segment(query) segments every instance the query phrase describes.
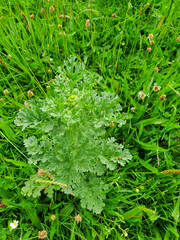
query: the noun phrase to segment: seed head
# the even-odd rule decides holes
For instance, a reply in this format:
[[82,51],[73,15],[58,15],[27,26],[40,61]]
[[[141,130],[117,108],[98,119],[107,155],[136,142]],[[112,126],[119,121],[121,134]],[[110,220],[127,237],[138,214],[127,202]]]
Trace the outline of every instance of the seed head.
[[112,16],[114,18],[118,17],[117,16],[116,13],[113,13]]
[[34,95],[32,91],[28,91],[27,94],[28,97],[33,97],[33,95]]
[[148,37],[151,41],[154,37],[154,36],[152,33],[148,35]]
[[81,220],[82,222],[82,217],[78,214],[75,218],[75,219],[78,224]]
[[45,172],[44,170],[40,169],[38,171],[38,175],[41,176],[43,176]]
[[118,156],[118,160],[121,160],[121,158],[122,157]]
[[147,3],[145,6],[147,9],[150,5],[150,3]]
[[45,87],[48,89],[51,87],[48,85]]
[[61,20],[63,17],[63,15],[61,14],[59,16]]
[[2,97],[0,100],[2,102],[4,102],[4,99]]
[[5,18],[2,16],[0,18],[2,20]]
[[62,25],[58,24],[58,29],[61,29],[62,27]]
[[32,19],[34,19],[34,14],[31,14],[30,17]]
[[154,70],[155,72],[159,72],[159,68],[157,67],[155,67]]
[[6,88],[4,91],[5,96],[6,95],[10,94],[9,93],[9,92]]
[[26,17],[22,11],[21,13],[22,18],[23,17],[27,24],[28,28],[30,28],[29,22],[28,21]]
[[53,82],[53,79],[52,79],[48,82],[51,83]]
[[114,127],[114,123],[112,121],[109,126],[112,127]]
[[62,36],[62,32],[60,32],[59,35]]
[[160,86],[154,86],[153,89],[153,91],[158,92],[156,91],[160,90]]
[[138,98],[144,99],[146,96],[141,90],[138,94]]
[[86,25],[86,28],[89,28],[90,26],[90,20],[88,18],[86,21],[85,27]]
[[179,43],[180,41],[180,37],[177,37],[176,41],[177,40]]
[[39,231],[38,236],[39,239],[43,239],[47,237],[47,231],[45,230],[41,231]]
[[88,4],[88,8],[90,8],[90,4]]
[[135,112],[136,107],[132,107],[131,110],[133,112]]
[[50,6],[49,11],[50,12],[54,12],[55,10],[53,6]]
[[150,43],[151,45],[154,44],[154,40],[151,40]]
[[48,73],[51,74],[52,72],[51,68],[50,70],[49,68]]
[[164,93],[161,97],[160,95],[160,99],[161,101],[165,100],[166,96]]
[[150,47],[146,49],[148,50],[146,51],[151,52],[152,49]]
[[51,215],[50,218],[52,221],[55,221],[56,217],[56,215]]
[[46,19],[47,22],[49,22],[47,14],[43,8],[42,7],[41,11],[44,15]]
[[11,58],[13,56],[9,54],[8,53],[8,58]]

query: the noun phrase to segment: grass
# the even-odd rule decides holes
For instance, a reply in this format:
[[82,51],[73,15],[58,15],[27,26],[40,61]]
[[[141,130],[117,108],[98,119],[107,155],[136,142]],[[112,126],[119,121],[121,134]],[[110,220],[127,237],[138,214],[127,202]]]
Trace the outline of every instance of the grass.
[[[176,41],[179,36],[179,1],[151,0],[148,6],[146,1],[101,1],[46,1],[0,0],[0,90],[1,94],[0,109],[0,159],[1,163],[0,172],[0,199],[6,207],[0,206],[1,217],[0,222],[1,239],[38,239],[38,231],[44,230],[48,231],[47,239],[101,239],[136,239],[140,240],[153,239],[161,240],[179,239],[179,207],[180,203],[179,190],[180,179],[178,174],[162,174],[161,172],[168,169],[180,169],[180,141],[179,108],[180,76],[179,72],[180,62],[180,42]],[[40,199],[33,199],[25,197],[21,194],[21,188],[35,169],[27,163],[28,157],[22,141],[26,136],[14,123],[14,119],[19,109],[23,107],[24,101],[28,101],[27,93],[30,89],[34,94],[33,98],[44,98],[48,96],[48,91],[46,87],[51,79],[55,78],[58,66],[62,66],[71,54],[75,55],[78,59],[86,64],[86,68],[104,77],[99,90],[109,91],[118,95],[123,111],[130,114],[127,124],[121,128],[114,126],[108,132],[109,136],[113,136],[130,150],[133,156],[131,163],[112,172],[107,172],[105,178],[112,183],[112,187],[105,202],[106,206],[102,214],[98,215],[93,214],[80,206],[78,199],[57,192],[52,200],[43,195]],[[12,231],[9,225],[15,219],[20,221],[18,227]],[[137,94],[141,91],[150,96],[140,100]],[[151,45],[147,37],[151,32],[154,36],[154,44]],[[82,220],[78,225],[74,219],[77,214],[81,214]],[[158,92],[153,91],[154,83],[162,88]],[[86,19],[90,19],[90,27],[86,28]],[[53,222],[49,216],[56,214],[56,218]],[[163,94],[167,95],[163,101],[159,99]],[[4,96],[4,89],[8,89],[9,94]],[[54,12],[49,12],[50,6],[54,6]],[[159,68],[158,72],[154,71],[155,66]],[[58,29],[58,25],[62,25],[62,29]],[[41,12],[43,7],[46,13]],[[111,16],[116,12],[116,17]],[[29,17],[34,13],[34,18]],[[146,50],[151,47],[151,52]],[[130,110],[134,107],[135,111]]]

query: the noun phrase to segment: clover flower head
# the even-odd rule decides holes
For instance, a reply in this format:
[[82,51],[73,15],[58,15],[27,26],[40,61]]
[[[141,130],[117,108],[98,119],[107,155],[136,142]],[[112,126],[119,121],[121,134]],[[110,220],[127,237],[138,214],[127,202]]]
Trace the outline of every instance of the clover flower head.
[[33,97],[33,95],[34,95],[32,91],[28,91],[27,94],[28,97]]
[[4,91],[5,96],[6,95],[10,94],[9,93],[9,92],[6,88]]
[[141,90],[138,94],[138,98],[144,99],[146,97],[146,93],[145,95]]
[[151,34],[149,34],[147,38],[151,40],[155,37],[154,36],[151,32]]
[[160,95],[160,100],[162,101],[166,99],[166,95],[164,93],[161,97]]
[[14,229],[18,226],[19,221],[15,220],[14,219],[12,223],[10,223],[11,228]]
[[39,239],[43,239],[47,237],[47,231],[45,230],[41,231],[38,232],[38,237]]
[[159,72],[159,68],[157,67],[155,67],[154,70],[155,72]]
[[161,89],[161,87],[156,85],[153,87],[153,91],[155,91],[155,92]]
[[41,176],[43,176],[45,172],[44,170],[40,169],[38,171],[38,175]]
[[136,107],[132,107],[131,110],[133,112],[135,112]]
[[114,18],[118,17],[117,16],[116,13],[113,13],[112,16]]
[[50,216],[50,219],[53,221],[55,221],[56,217],[57,216],[53,214],[53,215]]

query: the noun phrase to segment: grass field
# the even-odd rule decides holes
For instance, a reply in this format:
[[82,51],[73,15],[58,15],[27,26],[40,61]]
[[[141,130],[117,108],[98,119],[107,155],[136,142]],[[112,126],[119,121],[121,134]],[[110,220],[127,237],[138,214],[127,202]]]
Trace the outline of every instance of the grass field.
[[[179,208],[180,204],[180,126],[179,122],[180,88],[180,0],[151,0],[147,2],[143,0],[98,1],[34,0],[0,0],[0,7],[0,180],[0,240],[28,240],[32,239],[71,240],[79,239],[94,240],[118,240],[123,239],[146,240],[180,240]],[[75,66],[79,63],[85,66],[85,72],[92,75],[90,86],[100,80],[96,86],[96,91],[110,93],[117,96],[126,120],[126,124],[122,126],[110,122],[107,128],[107,136],[115,138],[117,142],[122,144],[132,154],[132,160],[124,166],[119,166],[113,171],[107,170],[103,177],[110,187],[106,192],[105,207],[101,213],[97,214],[81,206],[79,198],[56,189],[51,199],[41,190],[41,196],[35,198],[23,194],[22,189],[26,181],[38,170],[38,166],[28,163],[29,156],[23,141],[30,135],[39,136],[39,132],[32,129],[22,131],[20,127],[15,124],[14,120],[21,109],[28,108],[28,101],[51,98],[55,93],[53,89],[53,83],[61,71],[65,70],[67,76],[71,81],[76,83]],[[18,225],[14,221],[14,229],[12,225],[14,219],[18,221]]]

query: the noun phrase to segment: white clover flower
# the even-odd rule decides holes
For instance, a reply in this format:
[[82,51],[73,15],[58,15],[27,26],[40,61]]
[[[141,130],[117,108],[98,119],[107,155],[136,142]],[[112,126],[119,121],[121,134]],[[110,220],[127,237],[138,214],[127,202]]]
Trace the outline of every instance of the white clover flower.
[[162,87],[156,85],[153,87],[153,91],[156,92],[160,90],[161,88]]
[[10,223],[11,228],[14,229],[18,226],[19,221],[15,220],[14,219],[12,223]]
[[126,231],[124,235],[126,238],[128,235],[128,233]]
[[141,90],[138,94],[138,98],[144,99],[146,97],[146,93],[145,95]]
[[154,36],[152,33],[148,35],[147,39],[151,40],[155,37]]

